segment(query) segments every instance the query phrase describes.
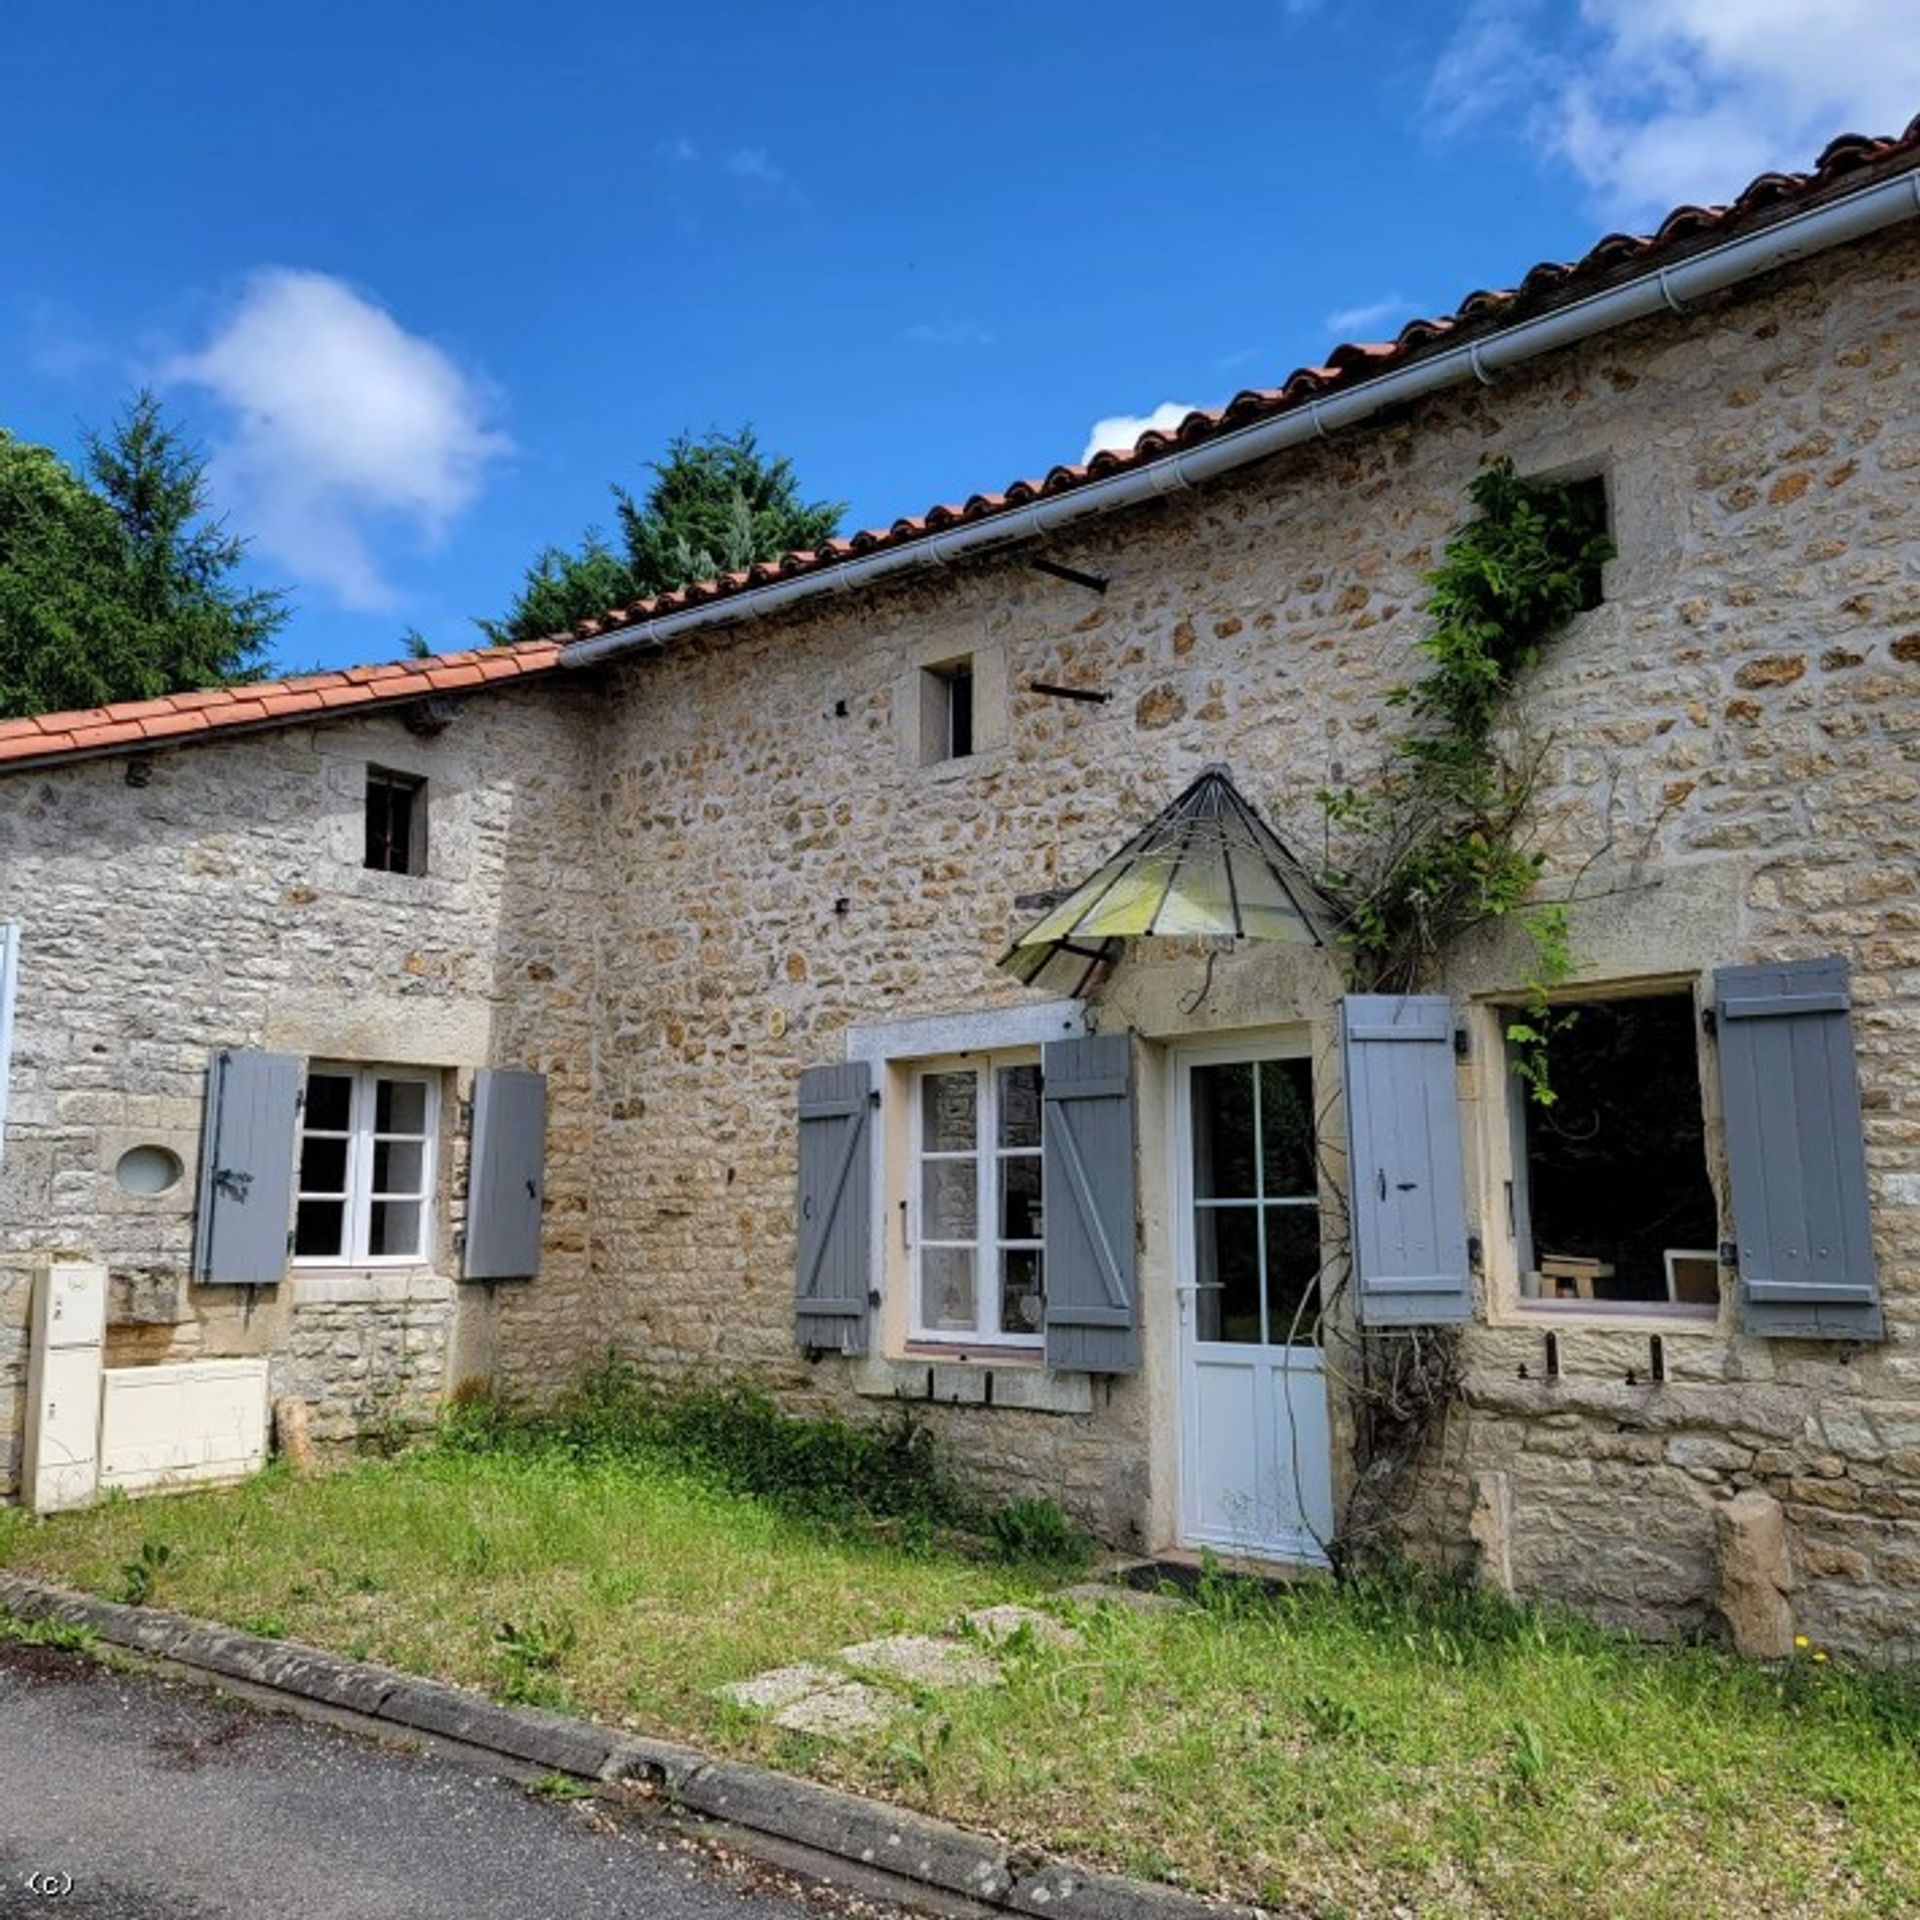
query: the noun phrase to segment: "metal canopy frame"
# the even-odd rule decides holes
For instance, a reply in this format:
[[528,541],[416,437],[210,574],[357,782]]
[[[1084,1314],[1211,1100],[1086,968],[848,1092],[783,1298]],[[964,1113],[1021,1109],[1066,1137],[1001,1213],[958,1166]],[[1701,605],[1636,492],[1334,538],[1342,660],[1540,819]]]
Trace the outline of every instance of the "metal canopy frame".
[[1272,939],[1323,945],[1324,902],[1306,871],[1233,784],[1229,767],[1213,763],[1093,874],[1019,936],[999,965],[1024,984],[1082,994],[1099,966],[1116,961],[1125,941],[1142,937]]

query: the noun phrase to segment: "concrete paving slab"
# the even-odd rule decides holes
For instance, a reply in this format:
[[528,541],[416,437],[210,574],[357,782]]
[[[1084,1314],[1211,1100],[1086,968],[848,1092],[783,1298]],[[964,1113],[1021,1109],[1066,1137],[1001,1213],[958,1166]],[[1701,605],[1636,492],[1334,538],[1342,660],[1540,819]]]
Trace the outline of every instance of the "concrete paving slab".
[[840,1658],[857,1670],[887,1675],[932,1688],[970,1688],[1003,1684],[1003,1676],[991,1657],[957,1639],[921,1635],[899,1634],[841,1649]]
[[717,1689],[721,1697],[741,1707],[766,1712],[774,1712],[813,1695],[822,1693],[844,1683],[843,1674],[809,1663],[801,1663],[767,1671],[746,1680],[726,1684]]
[[978,1637],[993,1646],[999,1646],[1025,1630],[1040,1646],[1065,1647],[1079,1643],[1082,1637],[1077,1630],[1051,1614],[1015,1603],[1006,1603],[973,1611],[964,1616],[968,1625]]
[[1189,1610],[1192,1603],[1174,1594],[1095,1582],[1086,1582],[1064,1589],[1058,1597],[1078,1605],[1091,1607],[1109,1605],[1141,1613],[1171,1613]]
[[794,1701],[773,1715],[775,1725],[787,1730],[827,1739],[852,1739],[877,1731],[912,1709],[899,1697],[860,1682],[848,1682],[824,1692],[813,1693]]

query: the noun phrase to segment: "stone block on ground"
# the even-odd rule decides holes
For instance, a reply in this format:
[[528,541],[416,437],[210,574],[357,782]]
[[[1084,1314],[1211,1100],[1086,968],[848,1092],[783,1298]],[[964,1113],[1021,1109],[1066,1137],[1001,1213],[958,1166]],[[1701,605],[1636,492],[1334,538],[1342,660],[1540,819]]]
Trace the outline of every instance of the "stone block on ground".
[[1728,1627],[1736,1650],[1749,1658],[1783,1659],[1793,1652],[1793,1616],[1787,1595],[1793,1585],[1784,1512],[1778,1500],[1755,1488],[1714,1506],[1718,1571],[1717,1606]]

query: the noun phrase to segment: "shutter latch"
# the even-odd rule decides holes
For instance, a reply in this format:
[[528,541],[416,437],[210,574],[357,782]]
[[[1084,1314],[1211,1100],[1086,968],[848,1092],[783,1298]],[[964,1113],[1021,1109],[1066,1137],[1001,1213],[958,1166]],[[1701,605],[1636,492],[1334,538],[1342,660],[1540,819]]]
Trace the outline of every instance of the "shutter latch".
[[1711,1005],[1703,1005],[1700,1011],[1701,1024],[1704,1032],[1710,1037],[1717,1037],[1717,1009]]

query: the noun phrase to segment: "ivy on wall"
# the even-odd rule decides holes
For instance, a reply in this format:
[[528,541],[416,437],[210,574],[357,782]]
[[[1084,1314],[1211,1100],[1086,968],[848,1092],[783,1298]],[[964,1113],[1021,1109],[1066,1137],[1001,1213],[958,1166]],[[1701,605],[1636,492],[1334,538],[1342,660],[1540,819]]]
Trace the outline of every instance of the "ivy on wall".
[[[1572,1015],[1553,1009],[1550,994],[1573,970],[1565,905],[1530,903],[1544,864],[1523,833],[1541,756],[1501,725],[1514,684],[1564,622],[1599,603],[1601,568],[1614,552],[1597,483],[1524,481],[1504,458],[1487,464],[1468,489],[1474,514],[1449,542],[1428,584],[1425,676],[1390,696],[1410,722],[1369,784],[1322,791],[1328,850],[1319,883],[1335,910],[1350,988],[1357,992],[1410,993],[1431,983],[1448,948],[1478,926],[1517,915],[1531,937],[1534,958],[1525,1001],[1506,1027],[1514,1069],[1537,1104],[1552,1104],[1548,1046]],[[1412,1329],[1354,1339],[1351,1353],[1326,1361],[1348,1391],[1359,1470],[1330,1552],[1344,1570],[1391,1546],[1416,1467],[1459,1387],[1460,1348],[1453,1329]],[[1338,1324],[1322,1310],[1323,1350]]]
[[1430,663],[1425,676],[1389,696],[1412,721],[1372,783],[1321,792],[1330,852],[1319,878],[1338,915],[1351,987],[1360,992],[1413,992],[1429,981],[1445,951],[1464,934],[1489,921],[1522,913],[1536,952],[1527,1008],[1510,1026],[1518,1070],[1535,1099],[1551,1103],[1545,1051],[1558,1020],[1546,997],[1571,967],[1565,909],[1554,904],[1525,911],[1541,872],[1542,856],[1521,839],[1538,762],[1501,741],[1499,723],[1515,681],[1568,618],[1599,604],[1601,567],[1614,553],[1598,483],[1528,481],[1502,458],[1486,465],[1468,490],[1475,514],[1447,544],[1440,566],[1428,577],[1430,630],[1418,644]]

